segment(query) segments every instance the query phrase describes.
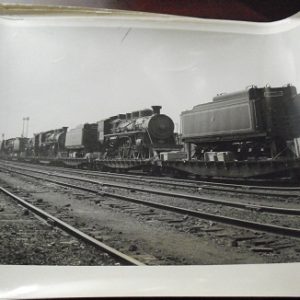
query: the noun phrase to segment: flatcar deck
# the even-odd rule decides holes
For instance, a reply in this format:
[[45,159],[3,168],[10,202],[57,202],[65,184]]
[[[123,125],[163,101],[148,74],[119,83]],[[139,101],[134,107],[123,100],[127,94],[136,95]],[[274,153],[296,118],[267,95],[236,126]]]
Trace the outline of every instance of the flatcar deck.
[[176,160],[164,161],[162,163],[163,169],[175,170],[180,172],[193,174],[205,177],[216,177],[239,178],[251,178],[272,176],[273,177],[285,174],[294,175],[300,172],[300,159],[283,159],[279,160],[268,160],[246,161],[234,161],[228,162],[216,161],[208,162],[195,160],[183,161]]

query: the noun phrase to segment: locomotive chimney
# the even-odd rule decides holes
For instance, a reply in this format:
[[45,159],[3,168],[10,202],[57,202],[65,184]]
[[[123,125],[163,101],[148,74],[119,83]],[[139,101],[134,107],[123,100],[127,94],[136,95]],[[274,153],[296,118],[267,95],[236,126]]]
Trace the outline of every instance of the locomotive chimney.
[[160,109],[161,111],[162,106],[152,106],[153,113],[159,115],[160,113]]

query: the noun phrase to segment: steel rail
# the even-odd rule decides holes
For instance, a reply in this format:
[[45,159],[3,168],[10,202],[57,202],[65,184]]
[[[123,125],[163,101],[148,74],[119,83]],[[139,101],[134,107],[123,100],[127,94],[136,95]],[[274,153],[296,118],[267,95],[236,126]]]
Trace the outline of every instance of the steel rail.
[[73,236],[74,236],[109,254],[127,265],[131,265],[140,266],[144,265],[143,263],[109,246],[86,234],[72,226],[61,220],[44,211],[37,207],[29,203],[25,200],[12,193],[6,189],[0,186],[0,191],[17,201],[17,202],[31,211],[35,214],[47,221],[51,220],[52,224]]
[[[269,196],[273,196],[278,195],[282,197],[300,197],[300,194],[283,194],[285,193],[276,194],[276,192],[300,192],[300,187],[283,187],[261,186],[248,185],[236,184],[223,183],[204,181],[194,181],[186,182],[182,180],[180,181],[175,180],[162,177],[159,179],[153,178],[144,178],[147,176],[129,175],[121,175],[110,173],[85,171],[65,170],[66,172],[73,173],[82,174],[100,177],[117,178],[124,180],[139,180],[140,182],[161,184],[178,187],[188,188],[212,190],[230,192],[244,194],[253,194]],[[273,191],[271,193],[263,190]]]
[[[215,184],[212,184],[212,186],[207,185],[200,186],[201,189],[217,191],[229,192],[243,194],[263,195],[266,196],[277,196],[285,198],[291,197],[295,198],[299,197],[300,199],[300,194],[292,194],[276,193],[276,191],[281,192],[279,191],[284,191],[282,190],[272,189],[268,187],[265,187],[265,190],[271,190],[275,192],[273,193],[262,191],[255,191],[252,189],[257,189],[255,188],[257,187],[253,188],[250,186],[241,186],[236,189],[236,187],[223,187],[213,186]],[[300,193],[300,189],[296,190],[289,190],[292,191],[299,191]]]
[[300,238],[300,229],[280,226],[255,222],[234,218],[218,215],[209,214],[202,211],[196,211],[175,206],[167,205],[145,200],[142,200],[126,196],[113,193],[109,193],[101,190],[101,191],[96,190],[76,185],[59,181],[46,178],[42,178],[34,175],[26,174],[16,171],[11,171],[21,175],[29,177],[40,180],[45,180],[49,182],[53,183],[59,186],[63,186],[92,193],[97,195],[110,197],[115,198],[129,202],[159,209],[167,211],[171,211],[177,213],[212,221],[218,222],[223,224],[236,226],[244,229],[248,229],[276,234],[298,238]]
[[[300,209],[294,209],[278,207],[250,204],[238,202],[231,202],[223,200],[206,198],[187,194],[180,193],[176,193],[164,191],[159,191],[155,189],[148,189],[125,185],[109,183],[105,183],[98,181],[90,179],[73,176],[65,175],[54,172],[48,172],[31,169],[25,169],[28,171],[49,176],[55,176],[61,178],[76,180],[93,184],[129,190],[133,190],[146,193],[149,193],[176,198],[180,198],[193,201],[204,202],[212,204],[219,204],[227,206],[241,209],[256,210],[262,212],[266,212],[279,214],[296,215],[300,215]],[[0,168],[6,169],[8,171],[14,172],[21,175],[24,175],[24,173],[16,171],[11,170],[8,168],[3,168],[1,165]],[[13,168],[22,169],[17,167]]]
[[240,188],[253,189],[269,190],[278,191],[300,191],[300,187],[288,187],[270,186],[251,185],[240,184],[224,183],[217,182],[203,181],[196,181],[199,183],[197,184],[212,185],[224,187]]
[[[185,183],[181,182],[184,180],[179,181],[175,181],[170,178],[160,177],[160,179],[157,179],[157,177],[153,177],[153,180],[151,176],[142,175],[118,174],[110,172],[93,171],[91,170],[87,171],[81,170],[76,170],[68,168],[62,167],[58,167],[56,168],[60,168],[64,171],[70,173],[89,175],[98,177],[119,178],[123,180],[126,179],[130,180],[134,180],[138,179],[141,182],[158,183],[162,183],[172,186],[188,187],[193,188],[199,188],[198,184],[192,183]],[[10,164],[5,161],[6,166],[7,165],[28,165],[28,163],[16,162],[14,162]],[[54,168],[54,166],[46,166],[49,168]]]
[[[91,171],[83,171],[71,170],[64,168],[62,168],[66,171],[70,173],[84,174],[93,176],[102,177],[120,178],[121,179],[133,180],[137,179],[142,182],[155,183],[161,184],[163,183],[172,186],[177,186],[189,188],[200,188],[204,189],[231,192],[247,194],[270,195],[278,195],[274,193],[269,193],[261,191],[253,191],[254,189],[261,190],[282,191],[280,192],[289,191],[296,191],[300,192],[300,187],[287,187],[265,186],[252,185],[236,184],[215,182],[207,181],[193,180],[189,180],[181,179],[180,181],[169,178],[160,177],[160,179],[149,177],[151,176],[139,175],[131,175],[127,174],[122,175],[116,174],[109,172]],[[290,194],[280,194],[280,196],[285,197],[299,197],[300,195]],[[223,189],[218,187],[226,187]],[[229,188],[233,188],[232,190]],[[234,190],[239,189],[241,190]]]
[[[203,189],[229,192],[245,194],[250,194],[270,196],[293,197],[300,197],[300,194],[288,194],[283,192],[300,192],[300,188],[290,187],[282,187],[260,186],[244,185],[221,183],[214,183],[207,181],[197,181],[193,182],[185,183],[178,181],[164,178],[156,179],[150,179],[143,177],[145,176],[128,175],[108,174],[104,174],[100,172],[95,172],[77,171],[71,170],[67,172],[74,173],[83,174],[100,177],[117,178],[128,180],[139,180],[140,182],[161,184],[178,187],[190,188],[199,189],[199,188]],[[282,192],[282,193],[276,195],[276,192]],[[263,191],[265,190],[272,191],[270,192]]]

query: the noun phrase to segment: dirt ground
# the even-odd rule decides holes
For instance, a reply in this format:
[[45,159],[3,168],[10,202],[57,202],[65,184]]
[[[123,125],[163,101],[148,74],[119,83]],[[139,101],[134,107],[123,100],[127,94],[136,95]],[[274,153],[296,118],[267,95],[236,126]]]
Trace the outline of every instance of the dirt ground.
[[[275,251],[251,251],[253,244],[248,245],[246,239],[236,243],[236,238],[242,235],[254,238],[274,240],[279,239],[276,235],[258,234],[247,230],[231,229],[226,230],[226,226],[218,230],[218,225],[208,221],[193,220],[194,230],[187,231],[178,224],[171,221],[184,217],[174,213],[163,213],[159,210],[147,208],[134,204],[124,203],[104,197],[57,186],[53,184],[25,178],[18,175],[12,175],[4,172],[0,172],[1,185],[6,185],[22,197],[35,203],[39,203],[45,210],[111,246],[149,265],[161,265],[165,264],[180,265],[225,264],[281,262],[294,262],[300,260],[300,248],[299,243],[291,249],[286,238],[280,249],[280,243]],[[2,244],[7,244],[9,240],[5,235]],[[6,230],[2,226],[1,233]],[[291,246],[295,241],[291,239]],[[61,264],[68,264],[67,260]],[[151,217],[154,212],[156,217]],[[47,261],[41,263],[48,264]]]
[[39,219],[28,210],[17,204],[9,197],[0,192],[0,238],[2,242],[0,244],[0,264],[42,265],[40,264],[53,265],[120,265],[118,262],[112,259],[106,254],[74,238],[43,220]]

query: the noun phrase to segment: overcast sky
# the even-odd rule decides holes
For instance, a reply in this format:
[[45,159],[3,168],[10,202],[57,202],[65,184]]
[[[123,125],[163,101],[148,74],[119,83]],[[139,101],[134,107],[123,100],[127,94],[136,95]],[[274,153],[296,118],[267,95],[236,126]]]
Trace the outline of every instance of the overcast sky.
[[[5,138],[20,136],[22,131],[22,118],[29,116],[29,137],[33,133],[65,126],[72,128],[82,123],[94,122],[119,113],[124,113],[149,107],[153,105],[163,105],[162,112],[172,117],[175,123],[179,123],[179,115],[183,110],[190,109],[195,105],[210,101],[217,93],[236,91],[253,84],[260,86],[268,84],[279,86],[289,83],[294,84],[300,91],[300,41],[299,37],[300,27],[287,32],[265,35],[209,32],[202,31],[145,29],[140,28],[87,26],[68,26],[67,20],[64,26],[49,26],[40,24],[27,26],[20,25],[16,26],[12,20],[9,25],[0,24],[0,134],[5,133]],[[26,25],[26,18],[22,23]]]

